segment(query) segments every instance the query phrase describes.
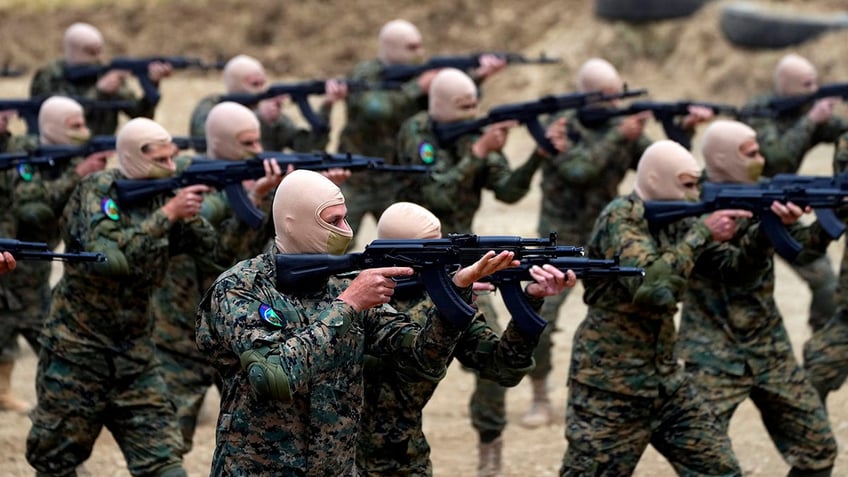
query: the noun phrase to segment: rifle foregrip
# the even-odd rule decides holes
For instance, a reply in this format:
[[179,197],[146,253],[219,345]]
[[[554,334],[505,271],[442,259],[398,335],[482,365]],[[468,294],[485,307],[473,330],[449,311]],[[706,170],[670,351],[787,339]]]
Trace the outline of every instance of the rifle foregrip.
[[437,308],[441,316],[446,319],[449,323],[460,330],[464,330],[469,324],[475,313],[475,309],[467,303],[457,294],[453,291],[453,283],[442,265],[425,267],[420,272],[422,280],[433,302]]

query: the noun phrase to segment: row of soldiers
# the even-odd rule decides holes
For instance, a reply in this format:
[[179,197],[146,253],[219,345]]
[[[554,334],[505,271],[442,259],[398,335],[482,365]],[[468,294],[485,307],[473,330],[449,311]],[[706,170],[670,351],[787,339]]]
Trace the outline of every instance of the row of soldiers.
[[[428,71],[397,90],[349,93],[343,84],[328,82],[324,117],[333,101],[346,100],[348,115],[339,150],[434,167],[431,175],[395,177],[332,171],[326,177],[282,171],[274,161],[266,161],[266,176],[245,186],[256,206],[268,212],[265,225],[252,231],[234,217],[221,194],[196,185],[128,211],[113,200],[114,180],[167,177],[182,167],[168,133],[152,120],[132,119],[117,134],[118,170],[105,170],[104,156],[74,160],[65,170],[12,177],[14,220],[4,235],[104,252],[106,265],[68,266],[50,301],[47,269],[8,274],[7,300],[9,316],[49,317],[8,333],[10,351],[19,330],[39,349],[38,401],[28,442],[28,460],[43,475],[66,475],[89,456],[95,435],[104,424],[116,435],[134,475],[182,475],[178,457],[189,449],[202,397],[218,377],[223,399],[212,475],[269,473],[346,474],[353,468],[353,440],[360,429],[355,465],[360,473],[430,474],[429,449],[420,428],[420,412],[452,356],[479,372],[470,410],[480,437],[480,475],[500,474],[505,389],[529,373],[533,382],[534,404],[522,422],[529,427],[549,424],[553,417],[547,392],[552,330],[574,275],[538,269],[536,287],[529,287],[549,324],[541,335],[527,336],[510,326],[501,334],[490,305],[480,296],[474,324],[443,323],[430,302],[416,319],[399,323],[383,303],[414,316],[411,305],[393,300],[394,276],[409,270],[377,270],[296,293],[283,293],[273,287],[273,254],[263,254],[269,241],[278,253],[343,253],[365,212],[380,218],[377,232],[386,238],[418,238],[470,232],[483,188],[508,204],[525,196],[536,169],[543,169],[540,236],[556,230],[565,243],[586,244],[591,256],[610,257],[647,269],[645,281],[585,282],[589,313],[574,336],[562,475],[628,475],[649,442],[681,472],[739,474],[726,434],[730,417],[740,402],[751,396],[794,475],[829,475],[836,453],[822,398],[844,380],[843,370],[832,364],[842,322],[834,312],[835,275],[821,249],[828,244],[814,226],[798,229],[811,253],[801,261],[814,293],[810,324],[817,331],[805,349],[809,377],[795,361],[773,297],[773,252],[749,213],[727,210],[656,233],[644,226],[641,201],[694,198],[702,171],[688,150],[667,141],[652,142],[644,134],[648,113],[610,120],[601,127],[586,127],[570,112],[550,119],[547,135],[559,154],[538,150],[514,170],[502,152],[511,122],[500,123],[448,146],[438,143],[432,125],[471,119],[477,114],[478,83],[506,65],[490,56],[471,74],[456,70]],[[817,143],[835,141],[848,127],[832,115],[833,99],[824,99],[794,116],[750,124],[715,120],[701,142],[709,181],[748,183],[764,175],[797,170],[805,152]],[[328,133],[301,129],[280,113],[280,100],[261,102],[255,110],[207,97],[191,117],[192,135],[206,134],[209,157],[239,161],[266,148],[323,149]],[[91,25],[75,24],[66,31],[64,59],[35,75],[31,93],[133,99],[123,71],[108,72],[83,89],[75,82],[62,87],[63,63],[97,61],[103,39]],[[77,142],[87,138],[86,124],[114,133],[118,113],[97,120],[68,98],[52,98],[42,105],[41,144]],[[423,53],[420,32],[406,21],[388,22],[380,32],[378,59],[358,65],[353,77],[375,79],[384,65],[414,63]],[[775,94],[788,97],[817,89],[816,69],[805,59],[790,54],[776,67]],[[239,55],[223,69],[227,93],[257,93],[267,86],[266,74],[257,60]],[[577,90],[616,94],[625,89],[616,69],[606,61],[593,58],[578,71]],[[473,281],[512,263],[511,256],[489,255],[453,279],[468,294]],[[713,119],[710,111],[695,107],[679,123],[686,131]],[[637,169],[635,193],[616,200],[618,185],[628,170]],[[772,210],[787,224],[794,224],[803,211],[791,204],[776,204]],[[9,391],[10,365],[3,365],[5,407],[24,408]],[[170,74],[168,64],[150,64],[150,79],[156,82]],[[671,318],[681,300],[685,304],[679,340]],[[390,205],[403,201],[394,221],[417,217],[401,227],[393,224]],[[363,351],[367,356],[365,389],[357,384]],[[131,116],[154,115],[142,97]],[[848,144],[843,140],[837,150],[836,170]],[[235,261],[261,255],[222,274]],[[686,360],[686,374],[676,363],[676,355]],[[208,288],[196,321],[194,310]],[[177,406],[178,421],[167,408]]]

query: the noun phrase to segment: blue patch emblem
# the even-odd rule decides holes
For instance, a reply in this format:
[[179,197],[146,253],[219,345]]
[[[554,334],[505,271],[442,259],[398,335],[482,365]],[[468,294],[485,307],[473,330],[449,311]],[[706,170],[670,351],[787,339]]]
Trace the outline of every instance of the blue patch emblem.
[[435,149],[431,143],[427,142],[422,142],[419,146],[418,151],[419,157],[424,163],[429,165],[433,163],[435,159]]
[[275,327],[282,328],[283,324],[276,312],[269,306],[265,304],[261,304],[259,308],[259,313],[262,320],[271,325]]
[[18,165],[17,170],[20,177],[23,181],[28,182],[32,181],[34,174],[34,168],[32,164],[27,163],[23,163]]
[[115,201],[110,198],[103,198],[101,201],[101,209],[104,214],[110,219],[114,221],[118,221],[120,217],[119,209]]

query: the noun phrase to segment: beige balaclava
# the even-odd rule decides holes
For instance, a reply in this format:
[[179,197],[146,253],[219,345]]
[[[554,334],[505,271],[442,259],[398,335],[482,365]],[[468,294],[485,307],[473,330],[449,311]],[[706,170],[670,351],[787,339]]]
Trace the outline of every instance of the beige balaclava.
[[638,163],[634,189],[638,196],[644,200],[696,200],[698,196],[693,196],[692,192],[683,187],[683,176],[688,175],[696,178],[700,177],[701,169],[693,155],[685,148],[676,142],[669,140],[661,140],[653,143],[644,151]]
[[[223,71],[223,77],[227,93],[231,94],[242,93],[256,94],[267,89],[267,77],[263,66],[259,61],[252,57],[245,55],[237,55],[228,61],[225,65]],[[257,78],[262,78],[263,82],[263,86],[256,86],[250,83]]]
[[797,54],[786,54],[779,62],[775,70],[774,79],[776,93],[781,96],[786,96],[806,94],[813,92],[817,89],[817,72],[815,67],[808,60]]
[[119,131],[116,138],[116,147],[119,169],[127,177],[133,179],[160,178],[171,176],[175,171],[174,169],[163,167],[146,156],[142,149],[148,144],[169,144],[173,141],[171,135],[159,124],[147,118],[134,118],[126,123]]
[[377,239],[437,239],[442,237],[440,220],[428,210],[420,205],[408,202],[397,202],[388,207],[379,218],[377,225]]
[[752,183],[758,181],[764,166],[764,160],[762,156],[753,159],[743,154],[742,147],[747,143],[756,142],[756,132],[748,126],[738,121],[724,120],[715,120],[704,132],[701,144],[701,151],[704,159],[707,178],[713,182]]
[[586,61],[580,68],[577,75],[577,89],[581,92],[586,92],[601,91],[608,94],[613,94],[623,92],[623,82],[618,72],[614,66],[606,60],[599,58],[593,58]]
[[378,58],[381,63],[389,65],[394,64],[404,64],[415,63],[421,60],[420,56],[421,49],[415,50],[410,50],[408,46],[414,44],[420,44],[422,40],[419,30],[411,23],[405,20],[399,19],[395,19],[385,24],[381,29],[378,38]]
[[[454,68],[445,68],[437,73],[433,79],[430,87],[428,112],[432,119],[438,122],[448,122],[471,119],[476,116],[477,88],[473,81],[466,73]],[[463,106],[474,104],[474,108],[466,110]]]
[[[99,55],[104,46],[104,40],[100,31],[90,24],[78,22],[73,24],[66,29],[63,40],[64,59],[66,63],[73,65],[95,63],[99,61]],[[97,51],[98,54],[92,54],[92,51]]]
[[87,126],[79,129],[68,127],[72,120],[76,122],[81,119],[84,125],[84,110],[78,102],[70,98],[61,96],[51,96],[43,102],[39,110],[38,120],[39,130],[39,142],[43,145],[65,145],[80,144],[89,140],[92,135]]
[[275,244],[280,253],[301,254],[312,253],[340,255],[344,253],[353,236],[352,231],[343,229],[330,224],[323,220],[320,215],[328,207],[340,204],[344,204],[345,200],[339,187],[323,175],[315,172],[301,169],[286,174],[277,188],[272,207],[275,230]]
[[233,160],[241,160],[255,155],[250,149],[240,143],[237,136],[243,132],[252,130],[260,131],[260,124],[254,112],[242,105],[234,102],[220,102],[210,110],[205,123],[205,133],[208,147],[207,154],[210,158]]

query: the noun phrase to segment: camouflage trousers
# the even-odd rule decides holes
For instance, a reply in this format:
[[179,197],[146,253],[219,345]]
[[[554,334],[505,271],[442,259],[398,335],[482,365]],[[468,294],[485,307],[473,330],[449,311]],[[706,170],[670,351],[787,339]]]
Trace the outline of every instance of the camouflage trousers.
[[799,471],[816,471],[833,467],[837,450],[835,438],[831,430],[825,409],[802,368],[797,363],[791,353],[764,372],[742,376],[731,375],[709,367],[687,364],[686,368],[706,406],[715,413],[725,435],[732,416],[740,403],[749,397],[760,412],[763,423],[772,440],[786,462]]
[[836,309],[835,295],[837,284],[837,277],[834,272],[832,264],[827,256],[824,256],[806,265],[800,265],[789,264],[792,268],[807,284],[811,293],[811,301],[809,310],[808,323],[813,331],[822,328],[833,315]]
[[104,426],[112,433],[126,460],[131,476],[185,475],[181,468],[180,446],[181,442],[173,405],[167,398],[167,392],[157,365],[153,364],[139,375],[112,377],[92,373],[89,367],[71,362],[43,347],[40,353],[36,379],[37,407],[31,414],[32,424],[26,443],[26,459],[42,475],[73,475],[74,470],[89,457],[98,436]]
[[160,371],[167,388],[168,396],[176,408],[176,417],[182,436],[182,454],[188,453],[193,445],[193,436],[196,429],[198,417],[208,389],[219,382],[217,372],[209,363],[165,349],[157,348],[157,356],[161,363]]
[[839,389],[848,377],[848,310],[840,309],[823,328],[815,332],[805,344],[803,352],[805,369],[810,380],[825,405],[827,396],[830,392]]
[[37,354],[40,349],[39,338],[44,319],[49,311],[51,295],[51,291],[49,283],[50,264],[36,263],[19,263],[14,273],[21,275],[15,277],[14,284],[10,286],[6,279],[0,289],[0,334],[0,362],[7,362],[14,361],[19,352],[18,337],[22,335]]
[[670,462],[679,476],[742,476],[741,470],[733,452],[729,438],[722,430],[715,416],[705,408],[691,383],[686,381],[670,395],[661,395],[656,398],[635,397],[606,391],[570,380],[565,432],[568,445],[560,470],[560,476],[615,477],[631,475],[649,443]]
[[[469,410],[473,428],[477,431],[483,442],[489,442],[502,433],[506,426],[506,406],[505,402],[506,388],[493,381],[481,378],[475,371],[475,388],[469,403]],[[500,336],[502,331],[489,295],[478,296],[476,304],[485,317],[488,325]]]

